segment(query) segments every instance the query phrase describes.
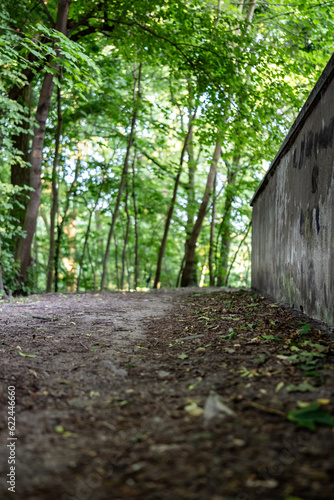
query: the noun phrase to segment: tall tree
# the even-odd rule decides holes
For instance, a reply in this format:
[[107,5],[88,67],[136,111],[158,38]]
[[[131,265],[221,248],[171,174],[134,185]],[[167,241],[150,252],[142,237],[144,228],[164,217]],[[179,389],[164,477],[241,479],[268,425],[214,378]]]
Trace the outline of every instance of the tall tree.
[[60,87],[57,90],[57,123],[55,141],[55,147],[52,171],[51,187],[52,201],[50,212],[49,248],[49,254],[47,272],[47,280],[46,291],[51,293],[55,268],[55,239],[56,217],[58,210],[58,200],[59,196],[58,181],[58,168],[60,148],[60,143],[62,128],[61,94]]
[[[36,119],[37,125],[34,131],[30,161],[31,165],[30,176],[30,187],[34,189],[31,193],[24,220],[23,229],[26,235],[20,240],[17,250],[16,257],[20,264],[19,280],[24,281],[29,264],[31,260],[31,245],[36,229],[37,219],[41,196],[42,183],[41,182],[42,158],[46,124],[50,106],[51,98],[54,86],[54,73],[59,74],[59,64],[56,60],[51,66],[55,73],[47,72],[43,80],[37,108]],[[57,17],[55,25],[55,30],[65,35],[67,34],[67,22],[71,0],[58,0],[58,6]],[[55,49],[58,56],[59,56],[59,50]]]
[[206,185],[201,204],[199,208],[196,221],[192,232],[189,238],[186,242],[184,261],[185,261],[181,279],[181,287],[186,287],[192,285],[192,278],[195,255],[196,245],[207,209],[211,195],[217,170],[217,167],[221,152],[221,140],[219,137],[216,142],[215,148],[212,161],[208,175]]
[[161,242],[159,252],[156,271],[154,283],[154,288],[157,288],[160,281],[160,277],[161,271],[162,261],[165,251],[169,229],[173,214],[178,190],[179,185],[183,167],[183,163],[185,154],[188,147],[189,141],[192,135],[193,125],[194,120],[197,112],[197,107],[193,114],[190,118],[188,127],[188,131],[184,141],[181,153],[180,158],[179,168],[176,176],[174,186],[173,193],[165,223],[164,232]]
[[128,166],[131,148],[132,148],[136,123],[137,119],[139,104],[141,96],[141,92],[140,85],[141,81],[142,63],[140,62],[138,68],[135,63],[134,72],[134,105],[129,137],[128,139],[126,152],[124,160],[120,183],[119,182],[118,192],[112,218],[111,225],[109,230],[103,265],[103,269],[101,281],[101,290],[103,290],[105,285],[108,259],[109,257],[110,245],[117,217],[124,186],[128,172]]

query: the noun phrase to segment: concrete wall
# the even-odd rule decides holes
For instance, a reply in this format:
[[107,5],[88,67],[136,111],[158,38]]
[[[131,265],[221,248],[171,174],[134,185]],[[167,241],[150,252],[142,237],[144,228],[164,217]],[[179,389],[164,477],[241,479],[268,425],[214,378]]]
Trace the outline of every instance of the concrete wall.
[[252,246],[252,286],[298,309],[310,316],[321,320],[334,327],[334,56],[333,56],[301,111],[268,172],[252,200],[253,210]]

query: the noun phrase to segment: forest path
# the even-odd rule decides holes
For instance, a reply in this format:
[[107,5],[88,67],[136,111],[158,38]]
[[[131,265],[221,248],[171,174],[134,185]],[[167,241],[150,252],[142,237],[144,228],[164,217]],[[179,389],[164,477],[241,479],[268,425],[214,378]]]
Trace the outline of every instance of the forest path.
[[[136,499],[253,500],[334,499],[332,428],[334,367],[331,351],[332,338],[328,330],[289,308],[283,308],[248,290],[182,289],[147,293],[59,294],[37,295],[0,304],[1,360],[1,399],[0,447],[1,498],[11,498],[9,478],[15,481],[15,498],[31,500],[111,500]],[[289,411],[302,409],[308,402],[316,405],[312,415],[306,415],[317,427],[317,419],[330,425],[313,431],[295,425],[286,418]],[[15,434],[9,437],[7,406],[8,387],[15,387]],[[8,477],[10,457],[14,457],[12,478]]]

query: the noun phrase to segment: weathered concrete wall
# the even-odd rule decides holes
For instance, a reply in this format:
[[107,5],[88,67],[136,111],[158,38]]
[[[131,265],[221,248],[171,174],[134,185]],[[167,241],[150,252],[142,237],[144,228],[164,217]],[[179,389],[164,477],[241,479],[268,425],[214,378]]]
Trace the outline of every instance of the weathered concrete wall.
[[334,55],[327,66],[289,133],[265,178],[262,182],[253,199],[252,258],[252,286],[298,309],[302,309],[305,313],[334,327],[334,122]]

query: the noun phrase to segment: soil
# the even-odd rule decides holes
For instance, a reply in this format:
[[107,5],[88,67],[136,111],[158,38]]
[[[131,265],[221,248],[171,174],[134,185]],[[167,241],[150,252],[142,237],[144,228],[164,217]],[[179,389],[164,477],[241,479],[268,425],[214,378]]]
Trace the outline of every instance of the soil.
[[[1,497],[34,500],[263,500],[328,500],[334,498],[334,462],[333,458],[334,390],[333,336],[327,328],[286,306],[279,305],[249,290],[224,289],[183,289],[145,293],[55,294],[37,295],[1,303],[0,330],[0,410],[0,447]],[[12,406],[7,407],[9,386],[11,395],[15,394],[15,415]]]

